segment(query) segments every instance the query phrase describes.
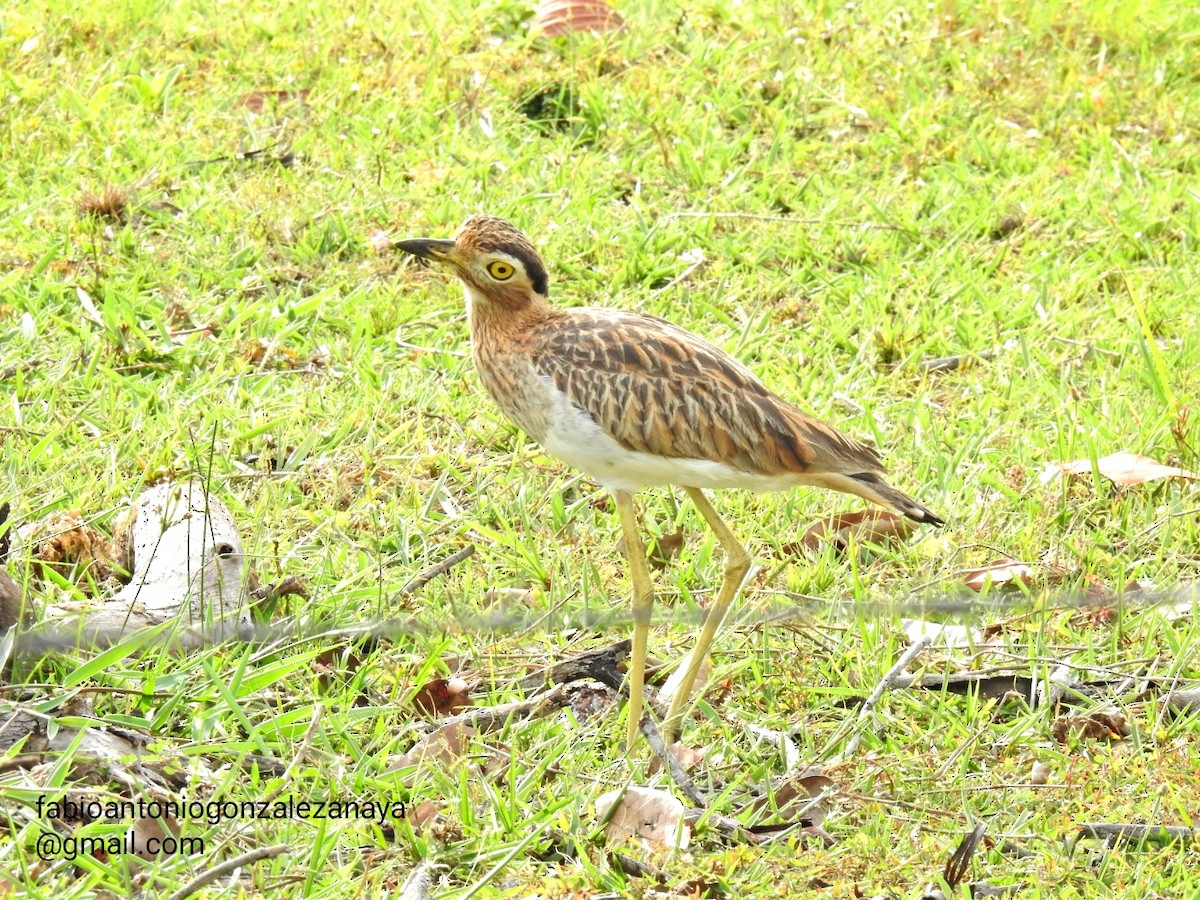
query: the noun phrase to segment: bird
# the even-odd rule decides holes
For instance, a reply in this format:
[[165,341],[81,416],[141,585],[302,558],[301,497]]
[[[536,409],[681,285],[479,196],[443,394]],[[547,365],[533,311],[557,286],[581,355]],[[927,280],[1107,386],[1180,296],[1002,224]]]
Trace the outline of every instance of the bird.
[[421,260],[448,268],[463,284],[472,357],[483,388],[507,418],[552,455],[587,474],[613,495],[621,526],[632,586],[633,637],[628,669],[627,752],[640,734],[653,585],[639,533],[634,494],[645,487],[681,486],[720,543],[725,557],[722,583],[708,611],[661,728],[668,745],[677,734],[696,679],[719,627],[750,569],[753,557],[715,510],[704,490],[734,488],[773,492],[805,484],[856,495],[914,522],[940,526],[945,522],[914,498],[887,483],[882,458],[875,449],[843,434],[772,393],[751,370],[721,348],[664,319],[652,315],[603,307],[560,308],[550,304],[548,268],[532,243],[517,227],[500,217],[474,213],[449,239],[413,238],[393,242],[395,248]]

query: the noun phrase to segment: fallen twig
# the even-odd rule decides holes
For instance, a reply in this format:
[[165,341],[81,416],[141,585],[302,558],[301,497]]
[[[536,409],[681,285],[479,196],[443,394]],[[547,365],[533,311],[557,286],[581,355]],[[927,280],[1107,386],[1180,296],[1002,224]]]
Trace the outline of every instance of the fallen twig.
[[569,704],[573,693],[591,686],[589,682],[576,682],[569,685],[556,685],[545,693],[526,700],[512,702],[494,706],[473,708],[469,711],[444,719],[440,727],[466,725],[475,728],[482,732],[496,731],[514,718],[535,718],[547,715]]
[[923,635],[906,650],[876,686],[860,708],[855,731],[841,755],[844,758],[851,756],[857,749],[861,741],[862,727],[885,692],[899,680],[907,666],[928,647],[932,640],[931,636]]
[[256,848],[205,870],[181,888],[169,895],[168,900],[183,900],[213,881],[242,867],[267,858],[272,858],[285,852],[291,847],[287,843]]
[[411,580],[400,589],[399,595],[403,596],[414,592],[425,586],[432,580],[446,573],[456,565],[474,554],[476,547],[472,544],[468,544],[437,564],[422,570]]

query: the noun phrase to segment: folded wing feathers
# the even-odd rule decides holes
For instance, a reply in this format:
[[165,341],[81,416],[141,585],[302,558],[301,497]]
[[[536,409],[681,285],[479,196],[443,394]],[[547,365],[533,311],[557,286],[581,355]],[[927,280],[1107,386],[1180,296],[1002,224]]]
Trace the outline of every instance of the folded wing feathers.
[[607,310],[574,309],[547,320],[534,338],[536,367],[625,448],[669,457],[717,460],[756,474],[882,474],[884,469],[877,451],[804,414],[770,392],[749,369],[720,349],[657,317]]

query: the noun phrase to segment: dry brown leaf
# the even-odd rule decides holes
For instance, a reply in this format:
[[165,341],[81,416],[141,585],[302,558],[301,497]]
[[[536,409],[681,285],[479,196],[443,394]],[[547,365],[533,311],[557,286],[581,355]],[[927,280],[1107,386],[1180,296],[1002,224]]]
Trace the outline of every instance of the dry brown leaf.
[[[668,749],[684,771],[690,771],[702,762],[710,750],[711,746],[695,748],[687,746],[677,741]],[[654,776],[663,769],[663,761],[657,757],[651,761],[647,771],[648,776]]]
[[581,722],[586,722],[598,716],[607,714],[616,704],[617,695],[613,689],[601,684],[597,683],[593,685],[582,685],[570,694],[570,706],[577,720]]
[[[656,540],[644,545],[643,550],[647,562],[651,569],[660,571],[668,567],[672,560],[677,557],[684,543],[684,535],[682,531],[666,533]],[[628,558],[626,541],[623,535],[615,544],[615,553]]]
[[607,792],[596,800],[597,818],[607,821],[606,836],[610,842],[620,842],[636,836],[656,846],[685,850],[690,842],[690,829],[684,822],[685,809],[681,801],[664,791],[637,786],[632,786]]
[[412,823],[414,828],[419,828],[426,824],[439,814],[441,808],[434,801],[426,800],[415,806],[411,813],[408,814],[408,818]]
[[167,852],[175,843],[168,839],[179,838],[182,828],[178,821],[172,817],[164,816],[161,820],[148,817],[139,818],[132,823],[127,834],[127,843],[138,857],[144,860],[152,860],[165,855],[173,855]]
[[684,544],[684,531],[674,531],[661,535],[652,545],[647,552],[647,561],[651,568],[657,570],[665,570],[679,554]]
[[442,726],[419,740],[409,751],[393,760],[389,766],[389,771],[430,763],[435,763],[448,767],[460,761],[465,754],[475,732],[474,728],[461,722],[453,722]]
[[574,32],[605,32],[619,29],[624,23],[620,14],[603,0],[545,0],[536,8],[530,31],[549,37],[558,37]]
[[1032,583],[1034,572],[1028,564],[1007,558],[1003,558],[968,572],[964,580],[964,585],[979,593],[989,584],[993,587],[1021,584],[1028,585]]
[[908,538],[914,530],[914,524],[906,519],[881,509],[869,509],[856,512],[839,514],[818,521],[808,527],[800,542],[805,549],[818,551],[823,543],[831,543],[838,552],[845,552],[851,543],[871,542],[880,544],[897,543]]
[[[1096,467],[1100,474],[1120,486],[1131,486],[1150,481],[1168,478],[1198,479],[1200,474],[1174,466],[1165,465],[1145,456],[1122,451],[1096,460]],[[1042,471],[1041,480],[1044,485],[1060,475],[1077,476],[1089,475],[1093,470],[1091,459],[1083,459],[1068,463],[1051,465]]]
[[1051,728],[1051,734],[1060,744],[1067,744],[1073,738],[1081,740],[1120,740],[1132,733],[1131,729],[1124,715],[1118,712],[1096,712],[1083,716],[1061,716],[1055,720]]
[[456,677],[450,679],[440,678],[434,679],[420,688],[413,697],[413,705],[428,715],[441,716],[449,715],[474,704],[470,695],[470,686],[464,679]]
[[261,114],[270,104],[281,105],[290,102],[305,103],[310,93],[307,88],[295,91],[287,90],[267,90],[253,91],[245,94],[238,100],[238,105],[245,108],[252,114]]
[[786,822],[801,814],[808,825],[821,825],[828,810],[830,798],[837,788],[836,781],[814,770],[789,779],[774,789],[772,794],[761,796],[748,806],[750,810],[760,813],[771,813]]

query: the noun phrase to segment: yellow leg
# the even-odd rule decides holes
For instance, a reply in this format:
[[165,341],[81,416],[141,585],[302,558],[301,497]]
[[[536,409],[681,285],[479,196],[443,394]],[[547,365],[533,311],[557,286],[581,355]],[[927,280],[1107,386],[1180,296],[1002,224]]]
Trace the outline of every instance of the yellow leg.
[[640,721],[642,714],[648,635],[654,598],[653,587],[638,526],[632,494],[625,491],[615,491],[614,495],[622,527],[633,589],[632,614],[634,623],[631,656],[629,664],[629,687],[627,752],[631,751],[640,733]]
[[709,610],[695,646],[689,658],[687,668],[673,700],[662,729],[664,738],[669,746],[674,740],[687,705],[699,670],[707,656],[717,630],[724,618],[750,568],[752,560],[748,552],[724,522],[699,488],[685,488],[688,495],[714,532],[725,554],[724,578],[716,598]]

